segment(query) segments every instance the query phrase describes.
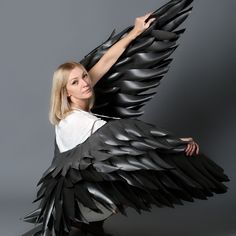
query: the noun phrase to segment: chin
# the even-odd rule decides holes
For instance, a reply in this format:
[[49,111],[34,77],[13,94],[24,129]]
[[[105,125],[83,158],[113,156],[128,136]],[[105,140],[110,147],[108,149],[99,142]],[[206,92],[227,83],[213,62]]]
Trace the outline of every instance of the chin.
[[84,95],[84,98],[88,98],[87,99],[92,97],[93,95],[93,91],[90,91]]

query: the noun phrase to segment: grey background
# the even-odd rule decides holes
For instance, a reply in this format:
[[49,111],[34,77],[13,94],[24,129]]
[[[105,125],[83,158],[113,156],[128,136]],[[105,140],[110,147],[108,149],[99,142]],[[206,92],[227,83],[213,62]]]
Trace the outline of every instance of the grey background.
[[[1,139],[0,144],[1,155],[0,176],[0,235],[9,236],[19,235],[34,226],[18,219],[36,208],[36,204],[32,204],[36,193],[36,183],[52,160],[54,131],[48,120],[48,109],[52,75],[58,65],[68,60],[79,60],[106,39],[115,27],[118,33],[127,26],[133,25],[135,17],[139,16],[156,9],[168,1],[161,0],[136,1],[130,0],[64,1],[60,0],[42,1],[22,0],[2,0],[0,7],[0,69],[1,73],[0,92],[1,121],[0,126]],[[180,45],[173,54],[174,60],[169,71],[158,90],[157,95],[146,106],[146,112],[141,119],[167,129],[182,137],[193,137],[199,144],[201,149],[212,159],[223,167],[232,181],[226,184],[229,188],[228,194],[216,195],[207,201],[198,200],[194,203],[185,202],[185,206],[178,206],[174,209],[168,208],[154,208],[151,213],[145,212],[140,216],[130,208],[128,218],[121,215],[117,215],[107,220],[105,226],[107,230],[115,235],[144,235],[142,234],[165,236],[175,235],[208,236],[231,236],[236,234],[235,212],[236,208],[235,171],[235,151],[236,115],[235,104],[236,98],[235,67],[235,10],[236,4],[234,0],[196,0],[191,15],[184,24],[187,30],[180,40]]]

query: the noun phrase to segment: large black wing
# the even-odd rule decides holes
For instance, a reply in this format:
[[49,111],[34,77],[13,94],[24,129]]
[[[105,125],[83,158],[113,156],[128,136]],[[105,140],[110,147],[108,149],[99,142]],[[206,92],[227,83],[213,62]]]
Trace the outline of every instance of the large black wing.
[[[177,41],[180,36],[185,30],[184,28],[177,30],[175,29],[185,20],[193,8],[189,6],[193,0],[172,0],[154,12],[150,17],[156,18],[147,30],[146,30],[133,41],[129,45],[117,61],[107,73],[99,80],[94,89],[96,100],[92,111],[98,114],[102,114],[110,116],[115,116],[123,118],[138,117],[144,113],[141,109],[147,101],[151,99],[156,94],[156,90],[150,91],[159,85],[160,81],[167,72],[169,68],[168,67],[172,59],[170,56],[178,46]],[[84,59],[80,61],[88,71],[94,65],[109,48],[133,28],[133,26],[129,26],[121,32],[114,36],[114,30],[109,39],[89,53]]]
[[182,200],[193,202],[194,198],[205,199],[209,196],[213,196],[213,192],[218,193],[225,193],[227,188],[222,182],[230,179],[223,173],[223,169],[203,154],[195,155],[189,157],[185,156],[185,150],[187,143],[165,130],[136,119],[122,119],[109,121],[89,137],[86,141],[67,151],[56,155],[51,165],[44,173],[38,184],[42,184],[34,202],[41,200],[38,208],[24,218],[25,222],[40,223],[41,236],[55,235],[66,236],[71,227],[72,221],[87,223],[85,208],[97,213],[103,213],[104,209],[111,214],[118,212],[126,215],[125,207],[132,207],[141,214],[141,210],[150,211],[152,203],[159,207],[167,206],[172,208],[176,204],[183,204]]

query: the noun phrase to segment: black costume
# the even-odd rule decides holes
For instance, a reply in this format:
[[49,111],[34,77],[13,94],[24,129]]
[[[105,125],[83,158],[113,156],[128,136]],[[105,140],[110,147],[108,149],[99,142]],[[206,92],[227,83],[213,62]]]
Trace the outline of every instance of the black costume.
[[[101,212],[98,206],[94,204],[94,199],[112,213],[120,212],[126,214],[125,207],[132,207],[141,214],[141,210],[151,210],[151,203],[159,207],[167,206],[172,207],[176,204],[183,204],[181,200],[194,202],[194,198],[205,199],[215,193],[225,193],[228,189],[222,182],[229,181],[222,168],[207,157],[202,153],[190,157],[185,155],[185,151],[188,142],[183,141],[170,132],[137,119],[144,112],[140,111],[144,103],[152,98],[155,92],[147,94],[142,93],[159,85],[161,79],[168,70],[168,65],[172,59],[168,59],[177,46],[176,41],[185,29],[175,30],[187,17],[192,9],[191,4],[193,0],[173,0],[154,12],[150,17],[157,17],[150,27],[146,30],[131,43],[119,59],[109,71],[97,84],[94,88],[96,101],[92,111],[98,114],[121,118],[117,119],[106,117],[108,122],[89,137],[86,141],[67,151],[60,153],[55,142],[55,149],[54,158],[51,165],[44,173],[38,184],[42,184],[34,202],[41,200],[37,210],[24,217],[25,222],[41,223],[33,232],[29,232],[24,235],[61,236],[67,236],[73,222],[81,222],[87,224],[81,204],[96,212]],[[108,40],[88,54],[81,62],[88,71],[95,64],[108,49],[133,27],[129,27],[114,37],[114,31]]]

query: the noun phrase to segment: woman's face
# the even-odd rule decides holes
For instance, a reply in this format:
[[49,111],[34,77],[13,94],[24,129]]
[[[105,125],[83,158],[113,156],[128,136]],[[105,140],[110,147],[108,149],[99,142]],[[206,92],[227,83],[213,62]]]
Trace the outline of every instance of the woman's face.
[[93,95],[93,91],[91,83],[91,79],[87,71],[84,69],[77,67],[75,67],[71,72],[68,79],[66,87],[68,96],[70,96],[71,101],[76,103],[78,100],[85,99],[89,99]]

